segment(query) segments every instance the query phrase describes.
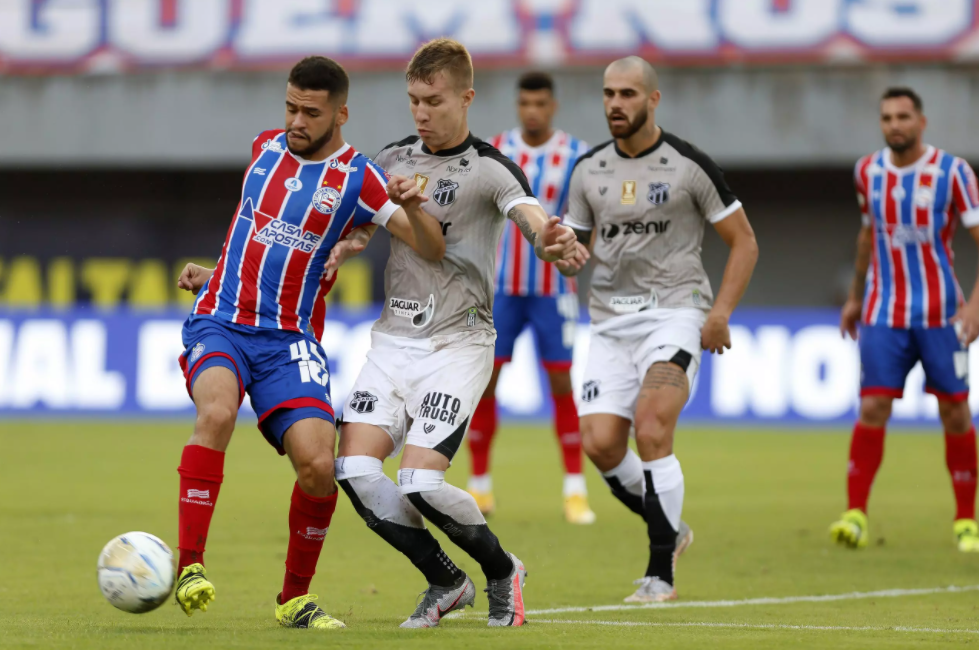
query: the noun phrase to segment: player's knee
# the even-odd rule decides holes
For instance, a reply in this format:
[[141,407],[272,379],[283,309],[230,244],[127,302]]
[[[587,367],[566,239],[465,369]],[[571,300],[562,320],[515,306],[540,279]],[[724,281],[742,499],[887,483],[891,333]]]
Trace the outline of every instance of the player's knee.
[[198,405],[197,419],[195,429],[195,437],[201,438],[208,442],[218,443],[223,440],[225,445],[235,425],[237,413],[237,409],[232,405],[216,401]]
[[658,457],[669,455],[672,448],[675,425],[677,419],[675,415],[653,409],[643,413],[637,412],[635,423],[636,440],[641,450],[646,450]]
[[955,402],[947,400],[939,400],[939,414],[945,431],[954,434],[967,432],[971,429],[972,425],[971,413],[967,402],[963,401]]
[[591,461],[600,469],[615,467],[621,459],[621,450],[617,445],[613,444],[611,438],[598,435],[590,424],[586,425],[583,419],[581,423],[582,449]]
[[891,413],[892,403],[892,398],[884,396],[866,396],[861,399],[860,412],[860,420],[862,424],[872,427],[881,428],[886,425]]
[[413,493],[426,492],[433,492],[441,489],[444,484],[444,471],[429,469],[423,469],[401,468],[398,473],[398,483],[402,493],[406,496]]
[[296,463],[297,480],[305,492],[318,496],[322,493],[332,494],[334,482],[334,461],[332,453],[324,452],[315,455]]

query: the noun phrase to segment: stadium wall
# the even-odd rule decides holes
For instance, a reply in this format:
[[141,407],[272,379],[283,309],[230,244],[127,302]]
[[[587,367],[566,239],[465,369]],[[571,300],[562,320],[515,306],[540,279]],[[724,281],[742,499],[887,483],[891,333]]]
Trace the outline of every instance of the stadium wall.
[[[80,309],[70,311],[0,312],[0,417],[107,415],[136,416],[186,416],[194,412],[177,359],[182,350],[180,331],[185,312],[137,313],[122,311],[111,313]],[[737,311],[732,323],[732,348],[722,356],[705,356],[684,415],[684,421],[796,425],[851,421],[855,414],[859,383],[859,358],[856,343],[840,338],[835,309],[747,309]],[[357,312],[333,311],[328,319],[322,343],[329,360],[334,407],[341,411],[370,346],[370,328],[380,309]],[[540,418],[550,414],[547,380],[537,361],[530,335],[526,331],[517,341],[512,363],[505,367],[499,383],[498,400],[505,417]],[[894,423],[923,424],[938,421],[937,401],[923,392],[924,374],[919,364],[909,375],[904,398],[894,403]],[[572,377],[578,396],[589,342],[588,326],[583,322],[577,332]],[[979,372],[979,346],[971,347],[970,369]],[[969,398],[973,409],[979,406],[979,392]]]

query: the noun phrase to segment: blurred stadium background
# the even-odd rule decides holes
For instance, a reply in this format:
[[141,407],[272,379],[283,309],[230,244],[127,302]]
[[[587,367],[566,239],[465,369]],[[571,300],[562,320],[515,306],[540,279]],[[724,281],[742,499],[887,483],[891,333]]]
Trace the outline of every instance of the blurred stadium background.
[[[881,146],[876,101],[886,85],[907,84],[921,92],[930,122],[926,140],[979,164],[979,23],[974,0],[413,0],[0,0],[0,314],[0,414],[34,416],[91,414],[186,415],[191,412],[176,359],[189,296],[176,291],[174,277],[185,260],[215,260],[236,203],[251,140],[262,130],[282,125],[285,70],[304,54],[319,53],[339,59],[352,73],[351,120],[344,128],[345,139],[368,154],[414,131],[404,95],[403,65],[420,42],[443,33],[461,39],[475,55],[477,100],[471,114],[472,131],[485,139],[515,124],[515,80],[527,68],[553,71],[561,106],[556,125],[595,144],[608,138],[601,102],[601,67],[612,58],[636,52],[658,66],[664,98],[657,116],[659,124],[698,145],[722,163],[756,230],[762,257],[736,321],[734,350],[704,363],[688,419],[789,423],[849,421],[855,411],[859,369],[855,345],[841,340],[834,325],[850,277],[858,219],[850,175],[856,158]],[[383,235],[358,259],[343,268],[332,302],[324,345],[331,357],[335,401],[340,404],[363,359],[371,320],[378,312],[387,244]],[[500,402],[509,417],[541,418],[551,406],[528,338],[501,382]],[[918,424],[937,418],[935,399],[922,393],[922,374],[914,373],[895,419]],[[967,292],[976,276],[976,251],[960,232],[956,269]],[[722,242],[708,231],[703,256],[716,287],[727,255]],[[581,327],[579,356],[587,343],[587,328]]]

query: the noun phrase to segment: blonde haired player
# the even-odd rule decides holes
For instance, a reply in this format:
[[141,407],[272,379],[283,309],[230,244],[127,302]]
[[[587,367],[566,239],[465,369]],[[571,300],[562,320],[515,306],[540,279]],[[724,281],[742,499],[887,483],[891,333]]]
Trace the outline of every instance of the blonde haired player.
[[[473,412],[492,372],[495,333],[492,320],[493,286],[496,246],[507,218],[518,224],[524,237],[533,242],[537,256],[547,261],[569,260],[580,263],[574,232],[543,212],[520,169],[491,146],[469,134],[466,114],[474,98],[472,64],[468,51],[456,41],[440,38],[421,46],[407,66],[408,95],[417,133],[383,149],[374,159],[389,172],[400,190],[388,191],[394,203],[401,200],[399,192],[418,187],[428,200],[425,211],[440,221],[447,245],[443,261],[429,262],[394,238],[385,276],[385,306],[372,332],[372,347],[345,407],[336,472],[337,480],[369,527],[404,555],[425,575],[429,585],[421,602],[401,627],[435,627],[446,613],[474,603],[475,585],[449,558],[425,526],[426,518],[479,563],[486,577],[490,626],[518,626],[524,624],[523,587],[526,571],[522,562],[504,549],[488,527],[471,494],[446,482],[444,476],[466,433]],[[397,485],[383,474],[383,460],[404,449]]]

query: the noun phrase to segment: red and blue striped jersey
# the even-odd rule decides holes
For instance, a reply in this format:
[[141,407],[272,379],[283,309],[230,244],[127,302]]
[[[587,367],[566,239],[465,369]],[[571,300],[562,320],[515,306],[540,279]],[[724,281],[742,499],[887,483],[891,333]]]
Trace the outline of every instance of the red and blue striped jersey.
[[289,153],[284,130],[263,131],[253,142],[251,163],[244,176],[241,198],[212,277],[201,290],[192,311],[192,316],[210,316],[241,325],[312,333],[320,339],[325,315],[325,297],[334,283],[324,279],[324,267],[333,246],[355,228],[374,223],[384,226],[397,207],[387,199],[385,172],[365,156],[346,144],[327,160],[312,162]]
[[[589,150],[586,143],[558,129],[546,143],[538,147],[530,147],[523,141],[521,129],[516,128],[493,137],[489,142],[521,167],[528,180],[533,193],[547,214],[561,216],[566,212],[571,173],[577,159]],[[496,291],[506,295],[523,295],[554,296],[576,291],[575,281],[560,274],[553,264],[544,262],[537,257],[532,246],[523,236],[518,226],[512,220],[507,225],[498,245]]]
[[953,270],[952,239],[958,220],[969,228],[979,225],[979,190],[974,172],[966,162],[930,145],[920,160],[901,169],[893,165],[887,148],[861,158],[855,166],[855,185],[864,225],[873,227],[873,249],[872,264],[868,269],[862,321],[870,326],[877,324],[900,328],[945,326],[964,300]]

